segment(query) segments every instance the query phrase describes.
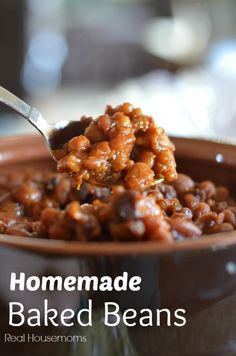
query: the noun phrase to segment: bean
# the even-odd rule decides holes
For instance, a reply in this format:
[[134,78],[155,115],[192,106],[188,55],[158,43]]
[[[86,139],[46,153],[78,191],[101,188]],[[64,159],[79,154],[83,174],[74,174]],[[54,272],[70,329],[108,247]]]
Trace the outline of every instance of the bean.
[[150,216],[146,216],[148,217],[145,217],[143,221],[144,221],[146,230],[146,240],[150,240],[165,241],[170,243],[173,242],[173,236],[171,235],[170,228],[169,224],[161,217],[155,218],[157,217]]
[[222,224],[224,222],[225,216],[224,212],[221,212],[217,215],[216,220],[216,224]]
[[195,194],[190,193],[188,193],[184,195],[183,200],[184,206],[185,206],[191,209],[191,210],[194,209],[194,208],[200,201],[199,197],[194,195]]
[[12,226],[13,227],[8,227],[5,231],[4,233],[8,235],[20,236],[25,237],[30,237],[30,232],[26,230],[26,229],[22,227]]
[[214,225],[215,225],[217,216],[218,215],[214,212],[211,212],[204,214],[200,216],[195,220],[195,224],[201,229],[205,229]]
[[215,199],[218,203],[219,202],[227,200],[229,196],[229,192],[227,188],[223,186],[219,186],[216,188]]
[[42,197],[42,191],[37,184],[31,181],[27,181],[29,182],[26,182],[15,191],[13,195],[14,199],[20,203],[26,206],[30,206],[32,204],[36,202],[39,202]]
[[90,146],[90,142],[89,142],[88,138],[82,135],[80,135],[80,136],[72,138],[69,142],[68,145],[69,151],[74,151],[74,150],[78,152],[87,150]]
[[228,232],[232,231],[234,229],[232,225],[228,223],[224,222],[226,223],[217,224],[209,228],[208,233],[213,233]]
[[206,194],[206,198],[210,198],[214,197],[215,193],[216,193],[216,189],[214,183],[208,180],[204,181],[202,181],[198,186],[200,190],[204,191]]
[[171,230],[175,230],[176,232],[184,237],[196,237],[201,235],[202,233],[200,228],[192,222],[188,221],[189,220],[184,220],[180,218],[168,218],[167,221],[171,227]]
[[177,195],[175,190],[174,187],[168,184],[160,184],[159,187],[160,190],[163,195],[164,199],[170,199],[177,198]]
[[186,193],[193,189],[194,185],[194,181],[188,176],[184,174],[180,173],[179,172],[177,179],[175,179],[172,183],[172,184],[175,189],[177,193],[181,195]]
[[236,206],[229,206],[228,209],[233,212],[236,217]]
[[229,223],[234,226],[236,225],[236,217],[235,215],[231,210],[227,209],[224,212],[224,221],[225,223]]
[[216,202],[214,206],[213,205],[213,210],[217,212],[218,213],[223,211],[227,209],[228,205],[229,204],[225,201],[219,201],[221,202]]
[[42,212],[41,216],[41,220],[46,227],[48,227],[54,223],[54,221],[58,219],[59,215],[60,214],[58,210],[53,208],[45,208]]
[[143,222],[139,220],[130,220],[125,222],[119,223],[110,223],[109,225],[109,229],[114,239],[123,240],[123,241],[132,239],[135,240],[142,240],[145,235],[145,226]]
[[194,208],[193,209],[193,218],[195,219],[202,215],[210,212],[210,206],[207,204],[203,202],[196,204]]

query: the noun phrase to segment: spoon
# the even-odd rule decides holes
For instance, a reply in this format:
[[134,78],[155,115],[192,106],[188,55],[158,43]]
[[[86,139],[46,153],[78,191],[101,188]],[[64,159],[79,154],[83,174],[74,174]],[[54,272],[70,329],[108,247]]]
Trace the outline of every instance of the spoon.
[[[27,104],[22,100],[1,86],[0,87],[0,101],[11,108],[23,117],[39,131],[44,138],[48,147],[50,153],[54,160],[57,161],[56,150],[59,149],[73,137],[77,135],[83,134],[86,127],[86,122],[74,121],[60,121],[54,124],[50,124],[45,120],[40,112],[36,109]],[[163,177],[152,181],[151,187],[164,181]]]
[[56,157],[54,154],[54,150],[60,149],[64,143],[68,142],[73,136],[82,134],[85,129],[85,124],[78,121],[60,121],[54,124],[49,124],[38,110],[32,107],[16,96],[1,86],[0,87],[0,101],[15,111],[22,116],[39,131],[44,138],[48,147],[49,151],[53,158],[53,159],[57,161]]

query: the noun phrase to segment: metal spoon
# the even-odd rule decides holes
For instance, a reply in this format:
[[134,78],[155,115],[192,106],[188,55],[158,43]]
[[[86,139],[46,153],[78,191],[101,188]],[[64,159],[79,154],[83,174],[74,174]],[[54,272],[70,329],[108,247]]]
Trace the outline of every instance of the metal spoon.
[[[56,150],[59,149],[74,136],[83,134],[86,127],[86,122],[74,121],[60,121],[54,124],[50,124],[46,121],[38,110],[32,107],[27,104],[22,100],[1,86],[0,87],[0,101],[8,106],[22,116],[39,131],[44,138],[47,144],[50,153],[55,161],[57,161]],[[161,178],[153,181],[152,186],[161,183],[165,179]]]
[[1,86],[0,87],[0,101],[11,108],[23,117],[39,131],[44,138],[46,142],[50,152],[54,160],[57,160],[54,154],[54,150],[60,149],[63,145],[65,143],[69,141],[69,139],[76,135],[79,135],[83,133],[85,129],[85,124],[78,121],[60,121],[54,124],[50,124],[45,120],[40,112],[36,109],[27,104],[22,100]]

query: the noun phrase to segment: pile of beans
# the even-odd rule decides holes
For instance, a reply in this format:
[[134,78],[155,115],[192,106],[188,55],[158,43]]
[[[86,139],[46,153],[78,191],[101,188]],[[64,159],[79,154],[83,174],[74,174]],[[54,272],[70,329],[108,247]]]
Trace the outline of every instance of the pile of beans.
[[162,128],[156,126],[152,117],[143,114],[140,108],[135,108],[129,103],[125,103],[114,108],[107,106],[105,113],[94,120],[90,122],[83,135],[73,137],[62,149],[54,152],[58,159],[57,168],[59,172],[65,172],[71,174],[76,181],[78,190],[84,180],[94,185],[111,186],[120,184],[125,186],[128,189],[143,191],[152,185],[155,180],[164,179],[167,183],[173,180],[177,177],[175,160],[173,155],[174,149],[173,145]]
[[132,241],[153,240],[170,242],[186,238],[191,238],[206,234],[231,231],[236,228],[236,201],[230,197],[228,189],[222,186],[216,186],[210,181],[195,182],[188,176],[184,174],[178,174],[178,178],[169,183],[160,183],[150,187],[144,191],[129,189],[120,185],[109,187],[99,187],[83,182],[79,192],[73,179],[67,174],[48,172],[26,171],[8,174],[0,177],[0,233],[11,235],[82,241]]
[[184,174],[177,174],[174,156],[174,147],[163,129],[156,126],[152,117],[143,114],[140,109],[134,108],[128,102],[114,108],[107,106],[105,113],[94,120],[84,117],[80,121],[85,123],[82,135],[74,137],[60,149],[54,152],[58,160],[58,173],[46,171],[42,172],[34,170],[9,174],[0,176],[0,233],[10,235],[81,241],[134,241],[153,240],[170,242],[181,239],[197,237],[203,234],[232,231],[236,228],[236,201],[230,197],[228,189],[223,186],[216,187],[212,181],[195,182],[192,178]]

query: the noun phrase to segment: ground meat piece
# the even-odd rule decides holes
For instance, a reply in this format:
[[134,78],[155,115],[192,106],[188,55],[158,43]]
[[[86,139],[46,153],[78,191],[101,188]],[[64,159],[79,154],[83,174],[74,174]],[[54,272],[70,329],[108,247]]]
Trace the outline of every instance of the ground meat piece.
[[94,185],[111,186],[117,184],[122,184],[128,189],[134,189],[142,191],[146,189],[152,185],[155,179],[164,178],[167,182],[171,181],[177,177],[175,160],[173,155],[174,147],[163,129],[155,126],[154,121],[150,116],[143,115],[140,109],[134,109],[130,103],[125,103],[115,108],[108,106],[105,113],[94,120],[90,124],[86,129],[83,135],[73,138],[62,148],[65,153],[63,157],[60,155],[57,166],[59,172],[64,172],[72,174],[77,183],[78,190],[84,180]]
[[176,171],[176,167],[173,154],[172,151],[168,150],[164,150],[157,154],[157,156],[154,165],[154,171],[157,178],[161,178],[164,177],[164,179],[168,182],[170,182],[174,180],[177,176]]
[[127,172],[124,179],[126,187],[129,189],[131,189],[143,191],[152,185],[154,177],[154,173],[153,171],[146,163],[138,162],[139,163],[134,163],[130,169]]
[[155,156],[154,152],[153,152],[150,150],[141,150],[139,153],[138,160],[141,162],[145,163],[151,168],[153,168],[155,161]]

